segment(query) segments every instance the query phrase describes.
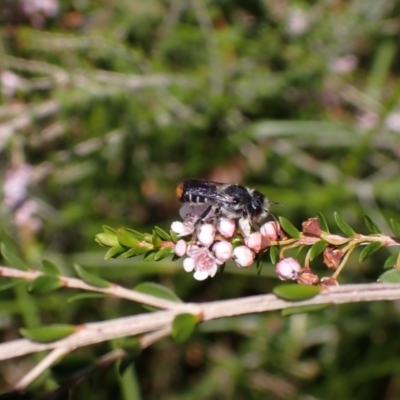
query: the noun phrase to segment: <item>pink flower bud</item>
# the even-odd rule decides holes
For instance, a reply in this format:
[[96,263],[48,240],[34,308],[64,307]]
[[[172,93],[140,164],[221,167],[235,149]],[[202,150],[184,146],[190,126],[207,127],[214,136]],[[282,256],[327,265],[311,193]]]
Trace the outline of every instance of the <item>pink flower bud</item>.
[[215,235],[216,231],[215,227],[211,224],[203,224],[198,227],[197,232],[197,236],[198,240],[203,246],[208,247],[214,242]]
[[220,218],[217,229],[221,235],[227,238],[228,238],[232,237],[235,233],[236,229],[236,222],[234,219],[224,218]]
[[278,276],[281,280],[296,280],[298,276],[298,274],[301,269],[301,267],[299,263],[296,259],[290,257],[288,258],[284,258],[279,261],[276,266],[275,269]]
[[195,268],[195,261],[194,259],[189,257],[190,258],[186,258],[183,262],[183,267],[186,272],[190,272],[194,270]]
[[219,241],[214,244],[213,249],[216,259],[222,263],[226,262],[227,261],[232,258],[233,251],[232,253],[233,248],[232,243],[231,243],[227,241]]
[[180,257],[181,257],[185,254],[187,249],[187,245],[185,241],[181,239],[181,240],[178,241],[175,246],[175,254]]
[[281,231],[281,227],[278,223],[274,221],[270,221],[262,225],[260,229],[260,233],[271,241],[275,241],[279,240],[279,235]]
[[258,253],[269,246],[269,240],[259,232],[254,232],[249,235],[249,236],[245,238],[245,243],[247,247],[248,247],[255,252]]
[[243,268],[249,267],[253,264],[254,260],[254,255],[252,251],[246,246],[242,245],[235,248],[233,252],[233,257],[234,261],[238,264],[239,267],[245,267]]

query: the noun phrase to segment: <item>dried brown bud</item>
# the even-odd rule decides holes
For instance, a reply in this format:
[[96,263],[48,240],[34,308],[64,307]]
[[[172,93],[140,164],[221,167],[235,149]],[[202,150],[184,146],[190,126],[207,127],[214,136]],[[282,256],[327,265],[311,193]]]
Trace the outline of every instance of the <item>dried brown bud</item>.
[[322,288],[328,287],[331,286],[338,286],[339,284],[335,278],[331,277],[325,277],[321,278],[319,286]]
[[304,235],[319,237],[321,236],[322,232],[321,228],[320,227],[319,222],[317,218],[311,218],[301,224],[303,228],[302,230]]
[[299,273],[297,281],[299,284],[312,285],[316,284],[319,280],[319,277],[315,274],[314,274],[310,268],[303,268]]
[[343,250],[332,247],[328,247],[324,250],[323,255],[323,257],[324,263],[327,267],[333,270],[337,269],[344,255]]

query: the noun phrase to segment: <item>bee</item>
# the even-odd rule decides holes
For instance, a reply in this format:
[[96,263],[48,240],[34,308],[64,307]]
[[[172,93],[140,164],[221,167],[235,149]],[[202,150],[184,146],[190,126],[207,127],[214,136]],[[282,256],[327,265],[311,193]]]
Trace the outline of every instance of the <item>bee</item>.
[[239,220],[239,226],[246,237],[251,233],[251,223],[258,223],[269,215],[269,207],[272,202],[260,192],[237,184],[208,181],[199,179],[190,178],[182,180],[177,186],[176,193],[179,200],[183,203],[187,203],[193,205],[199,205],[210,204],[200,216],[201,221],[206,220],[210,215],[214,215],[217,219],[223,217]]

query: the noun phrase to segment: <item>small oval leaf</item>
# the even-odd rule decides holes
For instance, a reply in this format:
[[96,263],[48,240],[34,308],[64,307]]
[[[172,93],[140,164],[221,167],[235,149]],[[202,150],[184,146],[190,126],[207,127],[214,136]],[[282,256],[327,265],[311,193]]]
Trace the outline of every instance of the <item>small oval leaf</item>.
[[111,234],[117,235],[116,234],[116,230],[111,227],[104,225],[102,226],[104,233]]
[[174,248],[168,247],[164,247],[157,251],[156,255],[155,256],[154,260],[157,261],[161,260],[167,257],[172,254],[174,254]]
[[364,261],[366,258],[370,256],[382,247],[382,243],[380,242],[372,242],[365,246],[361,252],[359,257],[359,261],[360,263]]
[[151,241],[154,247],[159,248],[161,245],[161,240],[156,231],[154,230],[153,229],[152,236],[152,241]]
[[145,240],[146,240],[145,236],[146,235],[132,229],[126,228],[119,228],[117,231],[117,236],[120,244],[121,244],[128,247],[132,247],[136,246],[138,242]]
[[155,257],[157,253],[156,251],[149,251],[144,255],[143,260],[146,261],[154,261],[155,259]]
[[42,271],[43,271],[45,275],[52,276],[57,276],[61,275],[61,271],[60,270],[56,264],[50,260],[46,259],[45,258],[42,262]]
[[107,233],[100,233],[95,236],[95,241],[99,244],[108,247],[112,247],[120,244],[117,236],[114,232],[113,234]]
[[176,342],[181,343],[187,340],[192,334],[198,322],[198,317],[195,315],[187,313],[183,313],[176,316],[173,322],[172,327],[172,336]]
[[279,250],[277,246],[271,246],[269,252],[270,259],[272,264],[275,265],[276,265],[277,262],[279,257]]
[[180,238],[179,238],[178,234],[171,230],[170,229],[170,234],[172,241],[176,243]]
[[9,246],[7,246],[3,243],[1,243],[0,248],[1,253],[4,258],[10,267],[23,270],[29,270],[29,268],[22,259],[18,256],[16,254]]
[[54,325],[46,326],[34,328],[24,328],[20,329],[21,335],[28,339],[39,342],[46,343],[55,341],[66,337],[77,331],[78,329],[75,325],[60,324],[56,324]]
[[320,311],[330,306],[329,304],[317,304],[315,305],[311,305],[294,307],[290,307],[283,310],[282,309],[281,315],[284,316],[288,316],[292,315],[299,314],[314,312]]
[[153,246],[151,245],[147,245],[149,246],[138,246],[130,249],[119,255],[116,257],[121,259],[134,257],[148,252],[153,249]]
[[285,218],[283,217],[279,217],[279,221],[281,226],[286,233],[293,238],[299,238],[302,236],[301,235],[300,231],[295,228],[294,225]]
[[125,251],[126,251],[126,247],[120,246],[122,245],[116,245],[118,246],[114,246],[108,250],[104,258],[106,260],[113,258],[115,258]]
[[105,298],[110,297],[106,294],[98,293],[82,293],[70,297],[67,299],[67,303],[72,303],[76,301],[87,300]]
[[32,281],[28,289],[28,291],[33,293],[40,294],[47,293],[51,291],[55,290],[61,287],[62,285],[60,278],[53,276],[43,275],[36,278],[36,279]]
[[324,240],[319,240],[312,245],[310,249],[310,257],[311,261],[313,260],[325,250],[329,243]]
[[370,233],[375,234],[381,234],[382,232],[378,226],[369,216],[365,215],[364,217],[364,221],[366,226],[370,232]]
[[329,233],[329,228],[325,218],[322,213],[318,212],[317,215],[318,222],[320,227],[323,232]]
[[264,260],[265,253],[259,253],[256,257],[256,265],[257,275],[260,275],[262,271],[262,268]]
[[171,239],[170,235],[165,231],[159,227],[157,226],[155,226],[154,229],[159,237],[163,240],[170,241]]
[[380,275],[378,282],[387,283],[400,283],[400,269],[392,269],[390,270],[389,270]]
[[320,287],[310,285],[290,284],[284,284],[277,286],[273,289],[273,293],[277,296],[285,300],[290,301],[299,301],[308,299],[318,295],[321,291]]
[[173,301],[175,302],[182,303],[182,300],[172,291],[168,288],[159,284],[151,282],[143,282],[134,287],[134,290],[137,291],[167,300]]
[[74,264],[74,268],[77,274],[82,280],[91,285],[94,286],[101,288],[106,288],[112,285],[111,284],[111,283],[86,271],[86,270],[77,264]]
[[350,237],[351,237],[355,236],[355,232],[341,217],[336,211],[334,214],[334,216],[335,220],[338,227],[344,234]]
[[391,218],[390,222],[392,230],[397,237],[400,237],[400,224],[392,219]]
[[384,269],[388,269],[400,265],[400,253],[394,253],[385,261],[384,265]]

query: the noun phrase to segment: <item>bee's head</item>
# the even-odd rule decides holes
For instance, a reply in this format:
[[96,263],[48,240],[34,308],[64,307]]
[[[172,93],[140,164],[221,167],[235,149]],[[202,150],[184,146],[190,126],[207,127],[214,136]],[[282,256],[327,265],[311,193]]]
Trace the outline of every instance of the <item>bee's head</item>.
[[255,222],[259,222],[262,219],[268,215],[270,202],[261,192],[254,190],[252,193],[251,207],[250,212],[251,219]]

